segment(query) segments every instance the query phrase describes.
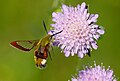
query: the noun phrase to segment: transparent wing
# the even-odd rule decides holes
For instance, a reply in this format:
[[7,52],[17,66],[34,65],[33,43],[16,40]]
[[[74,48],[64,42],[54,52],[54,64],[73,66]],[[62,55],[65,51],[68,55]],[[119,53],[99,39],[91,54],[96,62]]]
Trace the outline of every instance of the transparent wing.
[[37,47],[37,43],[40,41],[38,40],[25,40],[21,41],[14,41],[10,43],[12,46],[23,51],[29,51],[35,47],[36,45]]

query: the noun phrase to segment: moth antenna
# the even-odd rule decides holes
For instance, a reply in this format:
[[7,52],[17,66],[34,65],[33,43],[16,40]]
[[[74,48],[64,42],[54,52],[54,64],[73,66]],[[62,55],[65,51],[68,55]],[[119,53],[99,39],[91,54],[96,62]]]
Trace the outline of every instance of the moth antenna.
[[62,30],[58,32],[52,35],[51,36],[51,40],[52,38],[52,37],[62,32],[64,30]]
[[45,22],[44,21],[43,19],[43,25],[46,32],[48,35],[48,33]]

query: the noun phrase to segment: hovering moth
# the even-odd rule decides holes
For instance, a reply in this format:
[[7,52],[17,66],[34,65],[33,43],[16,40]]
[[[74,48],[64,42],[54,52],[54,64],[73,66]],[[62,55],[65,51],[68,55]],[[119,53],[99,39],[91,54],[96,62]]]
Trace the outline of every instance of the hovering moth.
[[[45,68],[46,66],[48,55],[50,53],[49,50],[50,52],[49,48],[51,47],[52,37],[62,32],[61,30],[60,32],[58,32],[52,35],[47,34],[45,37],[39,40],[19,40],[11,42],[10,45],[12,45],[14,47],[23,51],[30,51],[34,48],[35,48],[34,55],[34,59],[35,63],[38,68]],[[43,25],[47,33],[48,33],[46,27],[45,23],[43,20]]]

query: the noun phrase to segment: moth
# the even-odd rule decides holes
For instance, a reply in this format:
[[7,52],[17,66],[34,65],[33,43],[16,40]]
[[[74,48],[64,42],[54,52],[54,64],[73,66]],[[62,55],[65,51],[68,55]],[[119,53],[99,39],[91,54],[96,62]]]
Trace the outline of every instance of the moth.
[[19,40],[11,42],[10,45],[12,45],[14,47],[23,51],[30,51],[34,48],[35,48],[34,55],[34,59],[35,63],[38,68],[45,68],[46,66],[48,55],[49,54],[50,56],[50,54],[49,50],[50,52],[49,48],[50,49],[53,36],[54,36],[62,32],[63,31],[60,31],[52,35],[50,35],[48,34],[46,26],[44,21],[43,20],[43,25],[47,33],[47,35],[41,39],[39,40]]

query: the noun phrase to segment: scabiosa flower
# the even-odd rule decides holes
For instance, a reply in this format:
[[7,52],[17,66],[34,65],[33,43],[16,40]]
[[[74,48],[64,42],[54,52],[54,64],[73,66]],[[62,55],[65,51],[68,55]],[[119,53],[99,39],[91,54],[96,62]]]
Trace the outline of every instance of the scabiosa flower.
[[[101,64],[102,65],[97,65],[97,67],[95,63],[93,68],[91,65],[90,67],[86,66],[87,67],[83,70],[79,71],[79,75],[78,73],[77,78],[74,77],[70,80],[73,81],[118,81],[115,79],[115,75],[113,75],[113,70],[110,70],[110,66],[106,69],[104,68],[106,67]],[[69,79],[68,81],[70,81]]]
[[90,55],[89,53],[92,49],[92,48],[96,49],[98,48],[96,40],[97,41],[99,39],[100,35],[104,34],[104,30],[99,26],[96,24],[98,16],[98,14],[92,14],[88,13],[88,9],[86,8],[88,8],[85,2],[83,2],[80,6],[78,3],[77,7],[67,6],[64,4],[62,4],[62,12],[53,12],[52,15],[53,19],[51,20],[56,23],[50,25],[54,28],[49,31],[49,34],[54,34],[60,31],[62,31],[62,32],[54,36],[54,44],[61,48],[63,52],[64,52],[66,57],[67,57],[71,54],[73,56],[75,55],[73,54],[78,54],[79,57],[82,58],[87,54]]

